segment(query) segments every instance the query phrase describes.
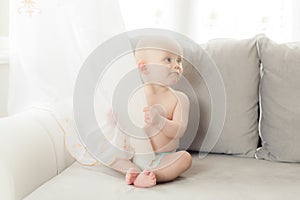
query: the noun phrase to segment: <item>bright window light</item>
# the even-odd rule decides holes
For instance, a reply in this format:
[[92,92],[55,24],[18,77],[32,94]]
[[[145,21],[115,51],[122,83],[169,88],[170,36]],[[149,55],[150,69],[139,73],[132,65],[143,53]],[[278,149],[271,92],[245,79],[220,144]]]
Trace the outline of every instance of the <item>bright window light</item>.
[[140,28],[163,28],[173,30],[184,34],[199,42],[204,42],[210,39],[219,38],[247,38],[252,37],[260,33],[264,33],[269,37],[278,42],[284,42],[293,40],[293,11],[296,12],[293,8],[293,0],[204,0],[139,0],[119,0],[121,10],[126,28],[129,30]]

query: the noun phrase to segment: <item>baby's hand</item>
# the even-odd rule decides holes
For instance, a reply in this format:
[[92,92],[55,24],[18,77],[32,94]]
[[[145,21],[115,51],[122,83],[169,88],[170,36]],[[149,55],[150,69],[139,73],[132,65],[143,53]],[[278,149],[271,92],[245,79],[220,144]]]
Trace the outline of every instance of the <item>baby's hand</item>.
[[145,111],[144,120],[147,125],[153,125],[157,127],[160,131],[163,127],[165,122],[164,117],[163,117],[165,112],[164,112],[163,108],[159,105],[152,105],[154,106],[149,106],[144,108],[143,111],[144,113]]

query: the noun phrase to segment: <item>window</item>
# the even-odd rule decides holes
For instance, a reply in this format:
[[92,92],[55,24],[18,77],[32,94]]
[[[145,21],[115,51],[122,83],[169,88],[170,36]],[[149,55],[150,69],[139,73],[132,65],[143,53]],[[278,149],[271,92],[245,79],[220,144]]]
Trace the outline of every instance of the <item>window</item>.
[[1,0],[0,3],[0,65],[9,63],[8,62],[8,32],[9,22],[8,18],[9,14],[9,0]]
[[295,0],[250,0],[246,1],[234,0],[166,0],[162,1],[156,0],[119,0],[121,10],[126,28],[129,30],[140,28],[164,28],[180,32],[190,37],[198,42],[204,42],[210,39],[217,38],[245,38],[252,37],[259,33],[264,33],[269,37],[278,42],[283,42],[296,40],[300,39],[299,33],[300,15],[298,12],[300,5],[299,1]]

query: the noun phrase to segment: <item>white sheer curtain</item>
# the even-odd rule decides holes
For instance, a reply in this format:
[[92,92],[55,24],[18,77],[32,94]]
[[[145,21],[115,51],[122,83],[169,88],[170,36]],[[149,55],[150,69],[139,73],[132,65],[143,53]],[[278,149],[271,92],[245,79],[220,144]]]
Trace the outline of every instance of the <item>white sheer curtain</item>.
[[76,77],[82,63],[92,50],[104,41],[114,35],[125,31],[117,0],[88,0],[84,1],[76,0],[56,0],[52,1],[38,0],[10,0],[10,82],[8,108],[9,115],[17,113],[31,106],[56,101],[63,99],[72,97],[73,89]]
[[185,34],[197,42],[202,43],[210,39],[219,38],[245,38],[252,37],[259,33],[264,33],[271,38],[279,42],[295,41],[300,40],[300,16],[299,14],[300,4],[298,0],[246,0],[242,1],[238,0],[166,0],[162,1],[158,0],[119,0],[125,24],[127,29],[131,29],[147,27],[155,27],[171,29]]

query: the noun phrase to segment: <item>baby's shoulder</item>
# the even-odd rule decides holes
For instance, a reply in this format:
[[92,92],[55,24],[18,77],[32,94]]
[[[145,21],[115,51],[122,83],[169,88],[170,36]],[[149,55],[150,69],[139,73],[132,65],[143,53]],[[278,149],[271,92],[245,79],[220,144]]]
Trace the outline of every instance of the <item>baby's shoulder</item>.
[[178,101],[183,102],[187,102],[188,104],[189,101],[188,96],[184,93],[180,91],[172,90],[176,96],[178,100]]

